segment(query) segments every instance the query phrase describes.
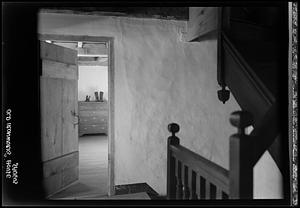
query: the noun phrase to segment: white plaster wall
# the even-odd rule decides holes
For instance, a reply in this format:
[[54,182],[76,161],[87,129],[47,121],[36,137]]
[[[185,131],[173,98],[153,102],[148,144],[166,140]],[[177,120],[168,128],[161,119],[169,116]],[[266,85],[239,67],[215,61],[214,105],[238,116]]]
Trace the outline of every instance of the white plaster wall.
[[[253,181],[254,185],[253,190],[253,195],[254,199],[282,199],[284,195],[283,190],[283,177],[280,170],[270,154],[268,150],[264,152],[264,153],[259,159],[257,163],[255,165],[253,169]],[[246,129],[246,134],[250,134],[253,129],[252,125]]]
[[64,14],[40,14],[39,33],[46,34],[78,35],[101,36],[114,37],[115,65],[115,185],[146,182],[160,194],[166,194],[166,147],[167,138],[170,134],[167,130],[167,125],[172,122],[177,122],[181,127],[179,134],[181,144],[227,169],[229,165],[229,136],[237,131],[228,122],[230,113],[240,109],[232,95],[229,101],[224,105],[217,99],[217,91],[219,87],[217,83],[217,44],[216,40],[189,43],[180,41],[181,35],[179,31],[186,30],[186,22],[182,21],[146,19],[119,17],[91,16]]
[[95,96],[94,92],[97,91],[99,94],[99,90],[104,92],[103,99],[106,100],[108,99],[108,67],[106,66],[79,66],[78,68],[79,72],[78,87],[78,100],[80,101],[84,101],[87,95],[91,96],[90,100],[92,101],[95,100]]
[[268,151],[265,151],[265,152],[262,156],[258,162],[254,167],[254,198],[257,199],[279,199],[283,198],[284,193],[283,192],[283,178],[281,173],[278,167]]

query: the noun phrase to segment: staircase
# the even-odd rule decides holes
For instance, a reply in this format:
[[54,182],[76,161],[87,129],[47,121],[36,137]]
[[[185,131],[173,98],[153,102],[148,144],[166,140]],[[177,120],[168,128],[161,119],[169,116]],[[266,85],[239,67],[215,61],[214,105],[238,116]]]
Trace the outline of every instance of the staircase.
[[[276,7],[224,7],[222,13],[221,33],[218,40],[220,44],[218,56],[218,81],[222,89],[218,93],[222,94],[228,86],[231,93],[244,111],[248,111],[253,115],[254,121],[252,125],[254,129],[250,135],[255,138],[254,156],[252,164],[254,166],[267,149],[284,176],[289,175],[288,163],[282,161],[288,161],[287,157],[288,153],[287,138],[283,138],[286,124],[285,112],[282,113],[278,110],[285,105],[281,100],[286,99],[282,94],[282,89],[285,89],[287,79],[287,49],[288,41],[287,37],[288,31],[287,21],[287,6],[282,6]],[[226,102],[222,96],[219,96],[222,103]],[[288,188],[286,187],[284,193],[288,194]],[[288,95],[287,89],[285,94]]]
[[[254,184],[253,179],[253,168],[265,151],[269,151],[284,177],[284,200],[289,198],[289,182],[287,178],[289,174],[288,157],[288,144],[285,137],[286,133],[287,113],[278,111],[284,106],[285,101],[281,102],[285,97],[287,101],[288,89],[283,97],[281,92],[286,86],[283,80],[287,80],[287,73],[284,69],[288,66],[287,60],[288,54],[288,29],[287,22],[283,21],[287,19],[287,6],[280,5],[276,7],[223,7],[220,11],[220,15],[218,27],[218,82],[222,89],[218,91],[218,99],[225,104],[231,93],[240,106],[242,110],[233,112],[230,117],[230,123],[237,128],[237,133],[231,136],[229,140],[229,166],[228,170],[193,152],[180,144],[180,140],[175,134],[179,132],[180,128],[178,124],[174,123],[169,124],[168,129],[171,134],[168,138],[167,153],[167,199],[184,199],[188,200],[217,199],[253,199]],[[250,135],[246,133],[246,129],[250,126],[254,127]]]

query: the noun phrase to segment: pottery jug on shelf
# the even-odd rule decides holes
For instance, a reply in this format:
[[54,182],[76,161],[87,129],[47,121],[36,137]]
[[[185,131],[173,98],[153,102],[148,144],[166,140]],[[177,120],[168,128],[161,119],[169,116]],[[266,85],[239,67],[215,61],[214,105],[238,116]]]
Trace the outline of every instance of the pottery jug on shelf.
[[100,91],[99,95],[100,93],[100,102],[103,102],[103,98],[104,92],[102,91]]
[[95,93],[95,100],[98,101],[99,101],[99,96],[97,90]]

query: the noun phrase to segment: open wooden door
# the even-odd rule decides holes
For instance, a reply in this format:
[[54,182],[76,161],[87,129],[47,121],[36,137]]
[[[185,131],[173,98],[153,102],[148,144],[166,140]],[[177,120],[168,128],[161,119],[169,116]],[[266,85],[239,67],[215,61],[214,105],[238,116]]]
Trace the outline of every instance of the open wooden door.
[[57,192],[74,181],[78,180],[78,166],[79,162],[78,141],[78,93],[77,95],[78,80],[77,51],[41,41],[40,46],[41,69],[40,84],[41,122],[41,127],[43,175],[43,183],[45,190],[47,196]]

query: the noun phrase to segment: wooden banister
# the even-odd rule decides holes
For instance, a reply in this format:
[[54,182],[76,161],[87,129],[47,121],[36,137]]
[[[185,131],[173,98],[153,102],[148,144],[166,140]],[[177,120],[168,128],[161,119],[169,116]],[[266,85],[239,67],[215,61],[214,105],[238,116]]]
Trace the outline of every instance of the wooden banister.
[[237,133],[231,136],[230,139],[229,171],[207,159],[186,148],[180,144],[179,138],[175,135],[180,129],[179,125],[174,123],[168,125],[168,131],[173,134],[168,139],[167,151],[168,149],[167,158],[168,163],[167,170],[167,199],[223,199],[253,199],[253,178],[254,144],[255,141],[253,136],[247,135],[245,133],[245,128],[253,124],[253,117],[251,113],[246,111],[236,111],[231,114],[230,123],[237,128]]
[[168,147],[167,183],[167,199],[223,199],[229,195],[229,174],[227,170],[216,164],[180,145],[179,138],[174,135],[176,134],[180,129],[178,124],[173,123],[168,125],[168,130],[173,134],[168,139]]
[[229,173],[230,187],[230,199],[253,199],[253,147],[254,141],[252,137],[245,134],[245,128],[253,124],[253,117],[249,112],[245,111],[237,111],[232,113],[230,119],[230,123],[234,126],[238,128],[238,132],[230,137],[230,150],[229,163],[230,169]]
[[199,174],[203,177],[204,177],[211,182],[218,186],[222,188],[222,190],[228,193],[229,191],[228,187],[229,183],[228,177],[229,175],[227,170],[220,166],[195,153],[188,149],[180,145],[171,145],[170,148],[172,152],[172,156],[176,158]]

